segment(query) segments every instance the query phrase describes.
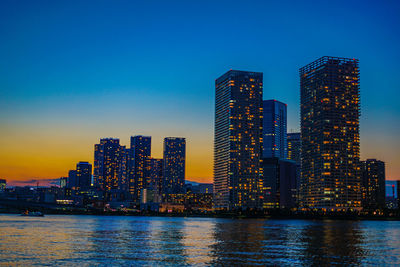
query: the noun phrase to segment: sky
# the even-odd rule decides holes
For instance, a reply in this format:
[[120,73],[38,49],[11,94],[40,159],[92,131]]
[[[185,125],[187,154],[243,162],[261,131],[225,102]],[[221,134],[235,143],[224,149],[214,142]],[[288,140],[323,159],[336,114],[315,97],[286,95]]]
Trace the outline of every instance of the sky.
[[400,3],[396,1],[136,1],[22,1],[2,0],[0,6],[0,177],[9,181],[26,181],[63,177],[80,161],[93,162],[94,144],[104,137],[120,138],[122,144],[129,146],[129,138],[133,135],[152,135],[152,157],[162,157],[163,138],[167,136],[181,136],[187,139],[187,164],[186,179],[199,182],[211,182],[213,162],[214,102],[215,79],[230,69],[264,72],[264,99],[276,99],[288,104],[288,131],[299,131],[299,68],[323,56],[336,56],[360,59],[361,103],[361,159],[376,158],[386,162],[386,179],[400,179],[400,105],[398,100],[400,85]]

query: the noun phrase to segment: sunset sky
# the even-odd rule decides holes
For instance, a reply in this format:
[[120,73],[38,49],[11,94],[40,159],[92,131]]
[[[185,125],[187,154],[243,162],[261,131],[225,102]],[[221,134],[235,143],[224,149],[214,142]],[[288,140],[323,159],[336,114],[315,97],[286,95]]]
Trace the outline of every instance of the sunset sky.
[[361,159],[376,158],[386,162],[386,179],[400,179],[400,105],[398,100],[400,85],[400,6],[398,1],[265,1],[5,1],[0,3],[0,178],[15,181],[64,177],[80,161],[93,162],[94,144],[104,137],[120,138],[122,144],[129,146],[130,135],[152,135],[152,157],[162,157],[162,139],[167,136],[179,136],[187,138],[187,179],[200,182],[212,182],[214,117],[214,80],[230,69],[264,72],[264,99],[276,99],[288,104],[288,129],[299,130],[299,68],[322,56],[336,56],[360,59],[361,95]]

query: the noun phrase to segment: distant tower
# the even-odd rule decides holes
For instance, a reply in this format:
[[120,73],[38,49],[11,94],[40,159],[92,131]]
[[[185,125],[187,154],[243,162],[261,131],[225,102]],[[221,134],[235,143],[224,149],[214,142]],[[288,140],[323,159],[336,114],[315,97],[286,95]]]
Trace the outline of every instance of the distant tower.
[[75,170],[70,170],[68,173],[67,187],[70,188],[76,188],[78,186],[77,175],[77,171]]
[[173,137],[166,137],[164,140],[163,165],[163,184],[162,186],[163,194],[173,194],[184,193],[185,177],[185,171],[186,149],[186,142],[185,138]]
[[152,158],[150,161],[150,182],[148,188],[151,190],[153,190],[159,194],[161,193],[163,178],[162,180],[163,170],[163,159],[156,159]]
[[287,136],[287,155],[288,153],[287,159],[295,161],[299,166],[301,162],[301,153],[300,155],[301,149],[301,144],[300,133],[288,133]]
[[77,186],[81,188],[88,188],[91,186],[92,174],[92,166],[90,163],[86,162],[80,162],[77,164],[76,171],[76,178]]
[[150,167],[151,145],[151,137],[138,135],[131,137],[131,146],[130,150],[131,154],[131,165],[129,177],[129,191],[135,201],[139,202],[141,190],[147,188],[150,180]]
[[121,161],[121,148],[119,143],[119,139],[108,138],[100,139],[100,144],[95,144],[94,167],[94,186],[105,191],[110,191],[114,189],[118,189],[119,174]]
[[369,209],[383,209],[386,207],[385,180],[385,163],[382,161],[374,159],[369,159],[361,162],[362,170],[363,197],[363,207]]
[[263,204],[263,182],[261,160],[262,149],[263,95],[263,74],[258,72],[252,72],[231,70],[215,80],[215,118],[214,153],[214,200],[215,208],[220,209],[235,209],[262,208]]
[[283,103],[276,100],[264,100],[263,103],[263,158],[276,157],[282,159],[287,159],[287,105]]
[[360,102],[359,97],[359,68],[357,59],[330,57],[325,56],[305,66],[300,69],[301,109],[301,180],[301,199],[303,207],[341,210],[361,208],[361,185],[359,161],[360,150],[359,131]]

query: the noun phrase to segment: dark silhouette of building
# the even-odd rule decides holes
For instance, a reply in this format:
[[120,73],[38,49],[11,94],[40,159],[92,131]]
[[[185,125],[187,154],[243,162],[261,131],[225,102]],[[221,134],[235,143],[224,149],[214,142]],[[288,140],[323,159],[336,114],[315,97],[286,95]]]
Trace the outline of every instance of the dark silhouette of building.
[[301,109],[301,174],[302,178],[301,189],[301,199],[303,207],[334,210],[361,209],[361,182],[359,162],[359,118],[360,114],[359,85],[359,73],[358,60],[354,59],[325,56],[305,66],[300,69]]
[[367,209],[384,209],[386,205],[386,195],[385,191],[386,187],[385,182],[385,163],[382,161],[374,159],[369,159],[361,162],[362,173],[363,195],[363,207]]
[[142,189],[148,188],[150,180],[150,168],[151,146],[151,137],[138,135],[131,137],[131,146],[130,150],[131,154],[131,160],[129,174],[129,191],[132,196],[133,200],[139,202]]
[[287,155],[288,153],[287,159],[295,161],[299,166],[301,163],[301,140],[300,133],[288,133],[287,136]]
[[276,157],[283,159],[287,159],[287,105],[283,103],[276,100],[264,100],[263,103],[263,158]]
[[76,188],[78,185],[77,178],[77,174],[76,170],[70,170],[68,173],[67,187],[70,188]]
[[185,138],[173,137],[166,137],[164,140],[163,163],[163,184],[162,186],[163,194],[179,194],[184,193],[185,189],[184,187],[185,181],[185,170],[186,148],[186,142]]
[[92,166],[90,163],[86,162],[79,162],[76,167],[76,173],[77,183],[77,187],[82,188],[88,188],[91,186],[92,182]]
[[264,179],[263,183],[265,187],[264,208],[293,208],[297,207],[298,203],[298,197],[299,179],[297,170],[297,166],[296,162],[288,160],[278,158],[276,157],[271,158],[263,158],[263,173]]
[[231,70],[215,80],[215,128],[214,151],[214,187],[215,209],[235,209],[262,208],[263,199],[262,170],[261,163],[262,144],[263,90],[263,74],[258,72],[252,72]]

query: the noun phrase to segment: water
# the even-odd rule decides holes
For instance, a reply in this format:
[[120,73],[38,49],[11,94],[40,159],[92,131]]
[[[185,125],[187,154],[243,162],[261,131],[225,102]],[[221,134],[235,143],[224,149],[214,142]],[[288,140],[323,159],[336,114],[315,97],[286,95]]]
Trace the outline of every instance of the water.
[[77,216],[50,215],[43,217],[24,217],[17,215],[0,215],[0,265],[80,265],[108,265],[140,266],[171,265],[175,266],[188,265],[261,265],[292,265],[318,266],[329,265],[393,265],[400,264],[400,221],[337,221],[283,220],[190,218],[139,217],[93,216],[75,215]]

